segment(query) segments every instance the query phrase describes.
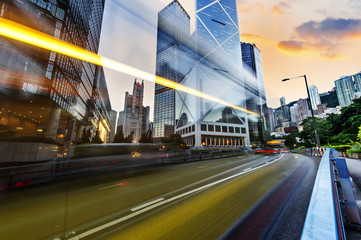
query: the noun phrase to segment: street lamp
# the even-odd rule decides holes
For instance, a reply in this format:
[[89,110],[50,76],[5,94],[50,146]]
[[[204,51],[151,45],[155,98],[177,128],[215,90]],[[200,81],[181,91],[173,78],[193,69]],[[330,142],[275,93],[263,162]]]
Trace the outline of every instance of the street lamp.
[[309,107],[311,110],[311,111],[313,122],[315,134],[317,146],[319,148],[321,147],[319,137],[317,131],[314,115],[312,107],[310,95],[307,81],[306,75],[301,75],[296,77],[283,79],[282,82],[283,82],[293,79],[297,78],[304,77],[307,91],[308,95],[308,100],[309,98],[308,104],[309,102]]

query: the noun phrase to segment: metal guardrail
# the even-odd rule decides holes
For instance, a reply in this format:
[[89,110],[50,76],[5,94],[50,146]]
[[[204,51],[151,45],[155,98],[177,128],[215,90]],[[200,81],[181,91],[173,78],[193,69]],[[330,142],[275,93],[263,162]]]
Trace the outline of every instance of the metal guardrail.
[[360,228],[360,224],[361,222],[356,203],[345,159],[340,159],[337,151],[333,149],[326,149],[320,162],[307,213],[301,238],[302,240],[315,239],[323,239],[327,240],[340,239],[346,239],[345,225],[349,227]]

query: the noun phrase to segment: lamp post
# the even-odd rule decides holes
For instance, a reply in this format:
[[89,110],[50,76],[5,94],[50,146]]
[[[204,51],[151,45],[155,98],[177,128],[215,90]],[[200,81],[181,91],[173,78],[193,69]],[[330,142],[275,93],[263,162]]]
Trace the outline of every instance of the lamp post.
[[293,79],[297,78],[304,77],[307,91],[309,102],[308,100],[309,106],[310,110],[311,108],[311,112],[314,128],[315,134],[317,147],[319,148],[321,147],[319,137],[317,131],[315,120],[315,119],[312,107],[310,95],[308,85],[307,79],[306,75],[301,75],[296,77],[283,79],[282,82],[284,82]]

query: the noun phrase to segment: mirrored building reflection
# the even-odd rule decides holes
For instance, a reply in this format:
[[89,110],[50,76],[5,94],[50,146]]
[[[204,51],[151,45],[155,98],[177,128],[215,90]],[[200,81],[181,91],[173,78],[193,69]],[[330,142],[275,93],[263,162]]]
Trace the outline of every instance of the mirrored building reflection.
[[[2,37],[0,37],[0,72],[0,89],[1,109],[0,122],[1,132],[17,136],[41,136],[55,141],[62,144],[66,142],[75,142],[80,139],[84,129],[90,130],[93,136],[97,130],[101,140],[105,142],[109,130],[109,113],[111,109],[103,68],[90,63],[79,60]],[[66,1],[58,0],[40,1],[36,0],[10,1],[5,0],[0,3],[0,17],[4,18],[78,46],[92,52],[98,52],[105,0],[72,0]]]

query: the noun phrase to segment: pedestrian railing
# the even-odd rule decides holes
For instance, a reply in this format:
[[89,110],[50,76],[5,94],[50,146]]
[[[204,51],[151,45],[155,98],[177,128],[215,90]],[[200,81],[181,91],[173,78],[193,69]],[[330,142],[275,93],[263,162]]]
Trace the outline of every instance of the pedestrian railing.
[[312,239],[323,239],[327,240],[338,239],[346,239],[345,234],[345,226],[359,228],[361,223],[348,171],[345,159],[339,158],[338,152],[333,149],[325,149],[320,162],[311,197],[304,225],[301,240]]

